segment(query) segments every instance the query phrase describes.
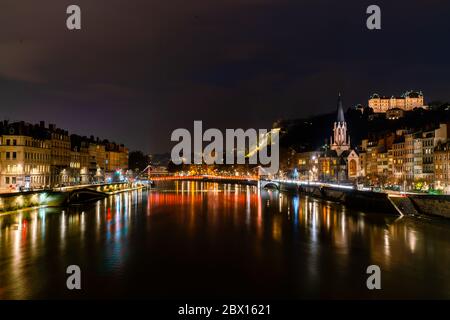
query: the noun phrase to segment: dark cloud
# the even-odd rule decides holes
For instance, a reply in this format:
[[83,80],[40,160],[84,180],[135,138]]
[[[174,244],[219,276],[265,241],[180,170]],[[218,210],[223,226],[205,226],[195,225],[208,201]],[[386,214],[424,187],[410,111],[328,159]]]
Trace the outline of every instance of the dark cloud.
[[[382,31],[368,31],[365,27],[365,9],[372,3],[367,1],[227,0],[171,0],[165,1],[143,0],[122,1],[118,0],[40,0],[0,0],[0,117],[36,122],[43,118],[73,132],[97,135],[122,142],[132,147],[158,153],[169,149],[171,130],[180,127],[191,127],[193,120],[204,120],[207,127],[268,127],[273,120],[282,117],[300,117],[333,110],[337,91],[343,92],[346,106],[366,102],[368,95],[374,91],[390,94],[398,94],[407,89],[422,89],[428,99],[450,100],[449,86],[448,40],[450,4],[446,1],[377,1],[382,9]],[[78,4],[82,9],[82,31],[71,32],[65,28],[65,9],[70,4]]]

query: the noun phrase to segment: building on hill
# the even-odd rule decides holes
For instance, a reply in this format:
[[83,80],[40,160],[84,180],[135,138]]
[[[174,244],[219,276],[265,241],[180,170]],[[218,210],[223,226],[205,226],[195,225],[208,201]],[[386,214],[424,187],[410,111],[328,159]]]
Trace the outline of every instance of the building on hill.
[[372,94],[369,99],[368,102],[369,107],[372,108],[375,113],[384,113],[391,109],[396,108],[408,111],[412,110],[419,107],[424,107],[424,97],[421,91],[407,91],[399,97],[392,96],[390,97],[380,95],[376,93]]
[[405,110],[397,107],[394,108],[388,109],[386,112],[386,119],[391,120],[397,120],[404,117],[405,115]]

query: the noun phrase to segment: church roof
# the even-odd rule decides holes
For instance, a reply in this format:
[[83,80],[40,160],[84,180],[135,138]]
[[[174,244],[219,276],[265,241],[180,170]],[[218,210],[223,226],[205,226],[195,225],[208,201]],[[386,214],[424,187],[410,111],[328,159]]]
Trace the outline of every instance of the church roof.
[[348,157],[350,154],[352,150],[345,150],[341,153],[341,157],[344,158]]
[[344,112],[342,102],[341,96],[340,92],[338,98],[337,115],[337,122],[345,122]]
[[322,157],[324,157],[337,158],[338,156],[336,150],[327,149],[323,152]]

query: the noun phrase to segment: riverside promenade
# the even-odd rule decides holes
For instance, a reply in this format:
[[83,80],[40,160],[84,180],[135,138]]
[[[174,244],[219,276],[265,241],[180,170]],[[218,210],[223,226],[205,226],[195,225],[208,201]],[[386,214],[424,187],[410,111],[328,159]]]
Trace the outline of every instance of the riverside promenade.
[[73,204],[81,204],[90,201],[101,199],[111,194],[145,188],[147,184],[139,182],[117,182],[117,183],[81,185],[53,188],[54,189],[21,192],[0,193],[0,214],[4,214],[16,211],[22,209],[45,206],[52,207],[58,207]]

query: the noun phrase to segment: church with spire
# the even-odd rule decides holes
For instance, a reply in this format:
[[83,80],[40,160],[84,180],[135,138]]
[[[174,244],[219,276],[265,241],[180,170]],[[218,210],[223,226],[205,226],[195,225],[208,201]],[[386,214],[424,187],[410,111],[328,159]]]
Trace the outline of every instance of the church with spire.
[[337,107],[337,118],[335,122],[334,121],[333,135],[330,139],[330,149],[335,151],[339,157],[344,151],[350,150],[350,138],[347,134],[347,122],[346,124],[344,113],[341,95],[339,92]]
[[341,182],[354,180],[360,176],[360,161],[358,153],[351,148],[350,139],[348,132],[348,126],[345,118],[345,114],[341,95],[339,92],[337,103],[337,113],[336,120],[333,125],[332,133],[329,146],[322,155],[319,160],[322,173],[321,180],[328,181],[336,181]]
[[[354,183],[358,177],[362,176],[360,156],[356,150],[352,149],[350,137],[350,129],[345,118],[345,110],[341,94],[338,94],[336,113],[331,129],[330,140],[325,142],[326,143],[316,150],[305,148],[300,152],[292,153],[285,158],[290,160],[285,163],[286,170],[291,170],[295,171],[297,178],[301,180],[341,183]],[[324,134],[323,138],[329,134]]]

